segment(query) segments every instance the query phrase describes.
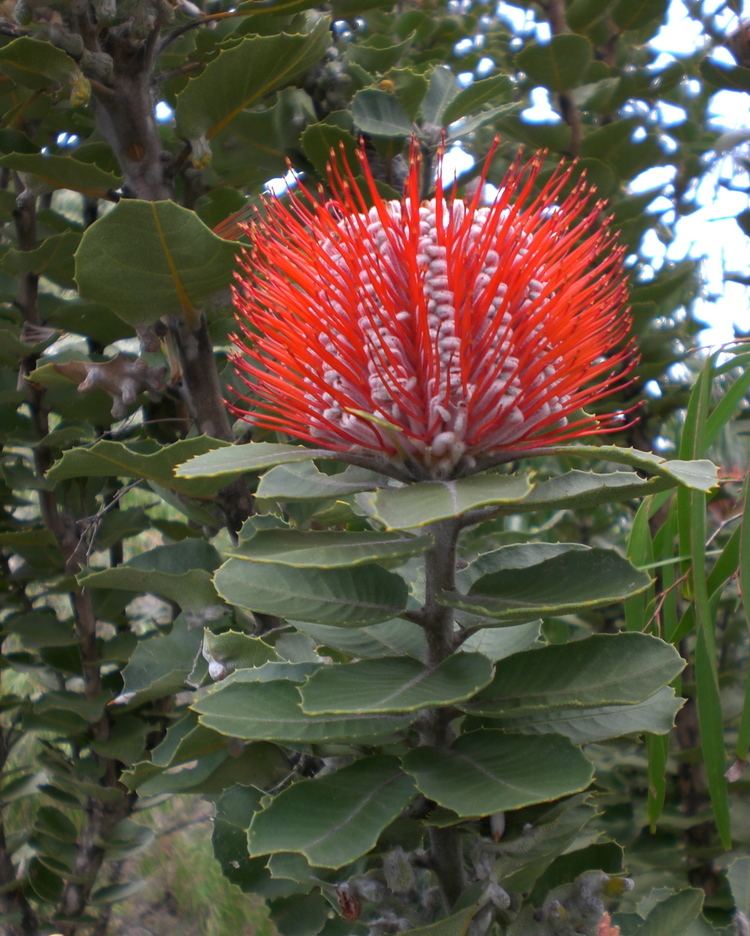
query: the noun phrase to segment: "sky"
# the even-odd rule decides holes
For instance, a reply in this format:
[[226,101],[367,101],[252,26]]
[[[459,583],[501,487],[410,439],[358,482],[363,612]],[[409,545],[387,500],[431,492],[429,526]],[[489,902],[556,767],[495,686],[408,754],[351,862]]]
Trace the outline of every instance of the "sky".
[[[676,220],[670,197],[675,168],[667,165],[651,168],[633,180],[629,189],[634,193],[654,192],[654,200],[648,210],[669,225],[674,224],[675,239],[666,247],[652,229],[644,240],[641,252],[641,271],[644,276],[651,276],[667,263],[699,258],[703,291],[695,306],[696,316],[708,326],[700,335],[701,344],[712,348],[733,340],[733,323],[750,329],[750,288],[725,279],[725,273],[748,273],[749,243],[733,219],[748,206],[748,172],[742,169],[738,157],[750,158],[750,93],[719,91],[710,100],[710,128],[723,132],[719,139],[719,151],[707,154],[705,174],[692,193],[697,210]],[[682,0],[671,0],[665,23],[649,45],[658,53],[652,66],[655,72],[710,45],[701,23],[691,17]],[[497,3],[498,16],[519,35],[532,35],[540,42],[549,41],[549,25],[535,22],[533,12],[506,2]],[[704,0],[704,10],[713,15],[714,27],[730,33],[741,19],[750,18],[750,0],[744,0],[740,18],[728,9],[723,0]],[[686,119],[684,109],[665,103],[658,106],[658,115],[643,113],[644,121],[653,121],[655,116],[663,130],[661,140],[666,152],[675,147],[668,130]],[[552,109],[547,90],[538,87],[531,92],[532,106],[523,112],[524,119],[541,122],[559,122],[560,116]],[[445,169],[448,178],[471,167],[473,160],[457,147]],[[474,71],[461,73],[458,80],[464,85],[493,71],[493,61],[485,56]],[[728,51],[719,47],[708,56],[721,63],[736,64]],[[458,44],[458,53],[475,48],[469,38]],[[731,191],[724,183],[731,182],[746,192]],[[630,113],[639,114],[637,107],[631,107]]]
[[[654,199],[648,210],[669,226],[674,225],[674,238],[667,247],[651,229],[642,242],[639,271],[644,278],[654,275],[664,264],[689,259],[699,259],[703,290],[695,305],[696,317],[708,325],[698,338],[704,346],[714,348],[733,340],[733,322],[746,330],[750,327],[750,287],[726,279],[726,273],[748,274],[749,243],[733,219],[750,205],[747,194],[750,180],[739,159],[750,161],[750,93],[719,90],[710,101],[710,127],[721,132],[717,150],[706,155],[706,171],[691,194],[698,209],[676,219],[670,197],[675,168],[668,165],[649,169],[633,180],[629,189],[634,193],[654,192]],[[700,22],[692,18],[683,0],[671,0],[665,23],[650,44],[657,54],[652,68],[655,72],[711,44]],[[496,5],[497,15],[517,34],[519,47],[530,36],[541,42],[550,40],[548,23],[535,21],[533,11],[499,0]],[[657,121],[662,131],[660,138],[666,153],[676,145],[669,135],[669,128],[680,124],[687,116],[682,108],[662,102],[655,113],[640,112],[645,123]],[[731,33],[741,19],[750,19],[750,0],[743,0],[740,18],[729,10],[725,0],[703,0],[703,10],[712,15],[715,29]],[[551,106],[547,90],[538,87],[531,92],[532,106],[522,113],[527,120],[555,123],[561,119]],[[450,151],[443,165],[446,182],[472,167],[474,159],[457,145]],[[485,55],[473,70],[459,73],[458,82],[464,86],[493,72],[494,62]],[[482,36],[476,40],[464,39],[455,46],[459,55],[481,47]],[[719,62],[735,64],[730,52],[717,47],[708,56]],[[156,106],[158,120],[171,120],[173,110],[163,101]],[[282,192],[292,178],[269,180],[268,187],[273,192]],[[451,0],[458,10],[470,0]],[[743,191],[732,191],[727,185],[730,181]],[[639,114],[638,106],[632,106],[629,113]]]

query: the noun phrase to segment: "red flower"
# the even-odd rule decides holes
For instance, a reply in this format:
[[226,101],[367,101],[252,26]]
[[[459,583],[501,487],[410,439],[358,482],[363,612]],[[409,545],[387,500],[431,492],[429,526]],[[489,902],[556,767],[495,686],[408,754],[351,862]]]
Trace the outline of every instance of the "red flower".
[[545,154],[511,165],[491,205],[482,205],[481,194],[494,147],[473,198],[445,197],[439,175],[434,199],[420,200],[421,159],[414,144],[403,198],[386,201],[377,190],[363,150],[357,152],[366,183],[362,187],[344,158],[329,165],[331,200],[317,199],[303,187],[287,199],[269,198],[265,212],[245,228],[252,247],[242,255],[234,298],[241,335],[234,336],[233,362],[251,394],[242,397],[251,408],[232,408],[251,422],[351,456],[384,456],[418,477],[454,476],[557,442],[622,427],[621,412],[598,417],[581,411],[583,407],[623,387],[635,361],[632,343],[622,345],[630,329],[622,248],[617,243],[602,203],[584,180],[573,181],[574,166],[561,166],[535,191]]

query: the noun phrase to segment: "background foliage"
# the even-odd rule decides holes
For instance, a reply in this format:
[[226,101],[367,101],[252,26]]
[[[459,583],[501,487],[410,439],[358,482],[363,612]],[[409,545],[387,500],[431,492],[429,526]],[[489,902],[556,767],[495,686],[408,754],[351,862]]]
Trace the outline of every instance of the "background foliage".
[[[275,840],[249,861],[245,834],[257,789],[286,783],[290,761],[254,727],[211,728],[209,708],[252,713],[250,689],[268,706],[268,693],[231,676],[213,693],[200,687],[265,663],[309,672],[321,659],[375,661],[392,642],[409,658],[407,625],[332,630],[324,616],[289,630],[236,590],[252,585],[252,562],[233,579],[231,561],[213,578],[240,528],[240,547],[285,520],[300,528],[363,529],[355,495],[372,485],[303,462],[242,472],[175,477],[175,465],[249,433],[226,416],[229,295],[239,218],[248,216],[268,179],[284,176],[287,157],[311,185],[322,179],[331,146],[352,152],[362,133],[384,192],[401,188],[407,139],[415,132],[428,161],[441,137],[480,158],[497,132],[502,140],[489,177],[497,182],[519,145],[549,148],[549,164],[572,155],[610,201],[620,233],[631,252],[633,313],[642,362],[627,402],[643,401],[641,421],[617,442],[692,460],[709,454],[723,468],[721,489],[630,490],[627,497],[585,497],[472,527],[467,547],[476,552],[539,540],[617,548],[654,577],[652,586],[621,604],[546,612],[541,633],[549,645],[580,651],[582,636],[625,630],[660,635],[690,662],[682,676],[664,675],[686,701],[668,738],[672,713],[580,738],[598,773],[593,795],[509,812],[503,886],[513,872],[528,901],[518,932],[568,932],[558,909],[585,903],[591,881],[580,873],[603,871],[611,889],[626,871],[636,886],[618,904],[623,934],[747,932],[748,892],[750,826],[745,769],[750,738],[747,620],[740,598],[750,590],[750,527],[746,509],[748,353],[703,359],[693,351],[699,324],[691,311],[703,288],[693,259],[653,268],[641,245],[674,237],[674,220],[695,210],[697,185],[722,158],[735,160],[734,188],[747,179],[747,133],[726,134],[708,119],[717,90],[750,91],[747,27],[724,28],[713,3],[688,5],[706,40],[693,54],[665,62],[650,44],[668,14],[666,0],[560,0],[523,4],[525,27],[483,3],[267,0],[238,3],[161,0],[5,0],[0,6],[0,204],[4,220],[0,258],[0,546],[3,564],[0,903],[7,934],[134,932],[140,875],[160,875],[185,915],[199,913],[193,901],[152,857],[165,847],[165,800],[189,794],[188,815],[204,816],[199,794],[215,803],[214,850],[227,878],[242,889],[263,895],[282,935],[368,932],[334,914],[348,899],[334,886],[365,869],[327,876],[319,897],[307,863]],[[265,932],[235,886],[226,891],[212,868],[193,873],[203,884],[201,933]],[[534,633],[502,628],[475,651],[513,660],[538,639]],[[671,187],[635,194],[630,183],[654,165],[675,167]],[[536,88],[547,88],[558,121],[533,123],[525,111]],[[277,553],[255,578],[288,592],[290,574]],[[321,752],[310,737],[298,737],[294,774],[304,776]],[[543,478],[581,465],[564,454],[542,465]],[[461,932],[468,913],[459,907],[452,922],[424,933]],[[684,120],[666,127],[664,103],[683,108]],[[597,699],[595,670],[576,701]],[[260,506],[270,515],[251,518],[258,473]],[[235,902],[224,919],[205,909]],[[354,568],[346,570],[355,600],[360,586]],[[391,769],[381,757],[366,782]],[[180,858],[174,862],[208,867],[209,858]],[[748,232],[747,213],[738,217],[737,238]]]

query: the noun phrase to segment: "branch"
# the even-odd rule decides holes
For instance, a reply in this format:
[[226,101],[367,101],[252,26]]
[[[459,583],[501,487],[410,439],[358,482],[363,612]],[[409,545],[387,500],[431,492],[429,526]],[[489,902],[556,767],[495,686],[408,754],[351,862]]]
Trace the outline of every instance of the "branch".
[[[583,131],[580,111],[572,98],[569,94],[562,92],[558,94],[559,109],[563,118],[570,128],[571,134],[570,152],[573,157],[580,155]],[[569,32],[565,14],[565,0],[549,0],[547,8],[551,32],[555,36]]]

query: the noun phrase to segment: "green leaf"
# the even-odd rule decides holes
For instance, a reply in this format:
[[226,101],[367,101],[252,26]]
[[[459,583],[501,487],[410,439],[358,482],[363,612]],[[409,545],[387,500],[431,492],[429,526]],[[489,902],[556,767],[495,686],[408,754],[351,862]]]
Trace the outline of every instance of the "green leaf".
[[685,932],[690,924],[697,918],[701,911],[705,895],[702,890],[695,888],[688,888],[677,893],[658,904],[652,909],[643,925],[636,930],[635,936],[660,936]]
[[356,93],[352,102],[352,117],[357,128],[364,133],[380,137],[407,137],[412,131],[412,121],[396,97],[383,90],[367,88]]
[[750,857],[740,857],[731,862],[726,872],[734,903],[737,910],[750,919]]
[[655,454],[616,446],[593,446],[577,444],[578,445],[554,446],[534,454],[580,458],[592,461],[598,460],[627,465],[651,475],[656,475],[690,489],[707,492],[713,490],[718,484],[717,476],[718,472],[716,465],[707,460],[669,460]]
[[357,566],[368,563],[403,559],[424,553],[434,544],[430,535],[414,536],[398,533],[386,533],[371,531],[353,532],[281,530],[265,530],[259,532],[243,547],[236,547],[227,555],[231,558],[251,563],[274,564],[296,568],[328,569]]
[[532,489],[530,478],[526,475],[481,474],[470,477],[444,481],[429,481],[378,490],[373,497],[373,515],[389,529],[407,529],[427,525],[442,519],[456,518],[479,507],[496,504],[513,504],[524,499]]
[[587,788],[593,776],[593,768],[583,754],[566,739],[556,736],[535,737],[506,735],[496,731],[480,730],[462,736],[447,749],[422,747],[411,750],[403,759],[404,768],[413,775],[420,791],[428,798],[464,817],[483,816],[551,800]]
[[509,570],[525,569],[569,552],[583,553],[589,548],[579,543],[554,543],[530,542],[506,545],[485,553],[481,553],[456,575],[457,587],[466,591],[479,579],[489,574]]
[[505,102],[512,91],[513,86],[509,77],[505,75],[495,75],[473,83],[458,93],[445,108],[442,114],[442,123],[446,125],[478,110],[485,104],[492,103]]
[[221,604],[211,583],[211,572],[220,561],[215,549],[209,544],[200,540],[191,538],[178,543],[159,547],[137,555],[124,564],[99,571],[83,572],[77,579],[85,588],[100,588],[153,593],[175,602],[183,609],[197,609]]
[[176,478],[194,478],[219,477],[228,478],[251,472],[256,473],[276,465],[307,461],[318,458],[332,460],[336,460],[336,453],[321,449],[308,448],[304,446],[262,442],[228,446],[221,451],[208,452],[191,458],[178,466],[174,471]]
[[493,661],[497,661],[530,648],[538,641],[541,629],[541,620],[535,620],[530,622],[502,628],[480,628],[470,635],[461,645],[462,650],[480,653]]
[[268,807],[254,816],[248,832],[248,843],[251,856],[284,852],[302,853],[312,865],[329,868],[343,867],[370,851],[375,845],[381,833],[405,808],[414,795],[413,781],[401,771],[397,758],[376,756],[362,759],[327,776],[298,782],[274,798]]
[[270,661],[281,662],[273,647],[261,639],[242,632],[230,630],[217,634],[207,628],[204,632],[203,647],[204,655],[230,669],[235,669],[247,667],[258,667]]
[[187,617],[181,613],[175,620],[169,633],[140,639],[132,656],[122,672],[123,686],[122,695],[117,699],[123,703],[131,701],[141,702],[149,699],[162,697],[183,689],[199,655],[202,641],[201,628],[191,627]]
[[554,36],[548,44],[532,43],[517,55],[516,61],[519,68],[527,74],[534,83],[542,85],[555,92],[563,92],[582,83],[593,57],[593,50],[590,42],[582,36],[571,33]]
[[443,603],[487,617],[505,620],[529,619],[538,616],[567,613],[616,603],[647,588],[650,583],[649,575],[638,570],[613,550],[594,548],[583,550],[570,550],[560,555],[526,568],[500,571],[483,576],[473,584],[467,595],[445,591],[440,598]]
[[644,479],[634,472],[619,471],[607,473],[595,473],[574,469],[564,474],[538,483],[527,497],[520,503],[513,506],[513,511],[531,511],[551,507],[558,509],[589,508],[605,504],[641,498],[657,491],[667,489],[673,485],[665,478]]
[[414,33],[409,34],[402,41],[393,43],[389,35],[375,33],[366,39],[351,44],[346,51],[346,57],[369,72],[377,72],[382,73],[395,66],[414,41]]
[[205,436],[200,436],[183,440],[164,446],[148,441],[127,444],[108,440],[100,440],[88,447],[67,449],[47,472],[46,478],[54,484],[74,478],[91,477],[113,477],[142,479],[153,482],[181,493],[198,497],[212,495],[227,483],[225,479],[217,480],[208,477],[191,479],[174,479],[175,466],[181,464],[185,459],[227,446],[225,442]]
[[664,687],[643,701],[626,705],[606,705],[561,707],[553,706],[516,716],[512,713],[494,719],[485,726],[520,734],[559,734],[578,744],[598,742],[623,736],[647,732],[660,735],[667,735],[673,727],[676,715],[684,703],[683,699],[677,698],[672,687]]
[[650,23],[654,23],[656,27],[656,21],[664,18],[668,0],[619,0],[612,12],[613,21],[623,30],[638,29]]
[[723,90],[742,91],[750,91],[750,68],[737,65],[729,65],[704,59],[700,65],[700,71],[702,75],[710,84]]
[[215,573],[214,584],[219,594],[229,603],[246,609],[288,618],[298,618],[316,623],[349,626],[369,625],[394,617],[404,610],[408,598],[406,583],[398,576],[374,565],[332,569],[298,568],[248,562],[240,559],[230,559]]
[[304,34],[253,35],[220,52],[197,77],[191,79],[177,96],[176,117],[178,134],[192,140],[204,136],[210,140],[231,124],[237,116],[321,61],[330,43],[330,22],[327,17],[320,17],[312,30]]
[[300,688],[303,712],[311,715],[348,713],[363,714],[374,712],[409,712],[432,706],[449,705],[471,698],[492,679],[492,665],[488,659],[476,653],[457,653],[447,658],[435,667],[428,667],[409,657],[376,659],[322,667]]
[[342,472],[331,475],[319,471],[312,461],[305,461],[297,464],[279,465],[261,477],[255,498],[291,502],[346,497],[356,493],[374,490],[388,483],[388,479],[384,476],[364,468],[349,466]]
[[[413,716],[380,714],[367,716],[349,715],[315,717],[305,715],[301,710],[298,690],[292,682],[278,680],[269,682],[245,684],[234,682],[227,685],[220,684],[216,689],[191,706],[199,715],[202,724],[222,734],[245,740],[259,740],[316,743],[326,741],[365,743],[397,733],[411,724]],[[238,671],[235,676],[248,671]]]
[[681,672],[685,664],[674,647],[655,637],[635,632],[617,634],[600,634],[566,644],[553,645],[516,654],[497,663],[494,682],[463,707],[468,711],[490,716],[515,717],[531,712],[543,715],[557,709],[638,703],[652,696]]
[[425,123],[439,127],[444,125],[444,114],[450,105],[461,93],[455,76],[448,66],[438,65],[434,69],[431,75],[427,93],[422,103],[422,116]]
[[469,927],[478,907],[474,905],[463,909],[437,922],[421,927],[405,931],[404,936],[466,936],[469,931]]
[[16,276],[28,273],[34,273],[39,276],[44,276],[67,288],[72,288],[74,272],[73,256],[81,237],[79,231],[65,231],[59,234],[48,237],[34,250],[26,251],[10,248],[0,262],[0,269]]
[[121,201],[110,211],[87,229],[76,254],[76,278],[82,298],[107,304],[120,318],[133,325],[153,322],[166,314],[182,314],[191,325],[197,320],[201,303],[219,290],[229,287],[238,247],[235,243],[218,237],[191,211],[169,201],[146,201],[128,199]]
[[39,154],[11,153],[0,157],[0,166],[31,176],[38,186],[49,189],[67,189],[78,192],[93,198],[105,198],[120,185],[121,180],[119,176],[101,169],[91,163],[86,163],[69,156]]
[[21,36],[0,49],[0,71],[16,84],[35,90],[44,90],[53,87],[61,87],[85,80],[75,60],[50,42],[40,41],[27,36]]
[[[405,620],[395,619],[370,626],[352,629],[295,621],[295,628],[312,639],[318,647],[330,648],[358,658],[374,658],[407,655],[419,660],[426,660],[427,646],[423,630],[417,625]],[[481,647],[472,647],[479,652],[483,652]]]

